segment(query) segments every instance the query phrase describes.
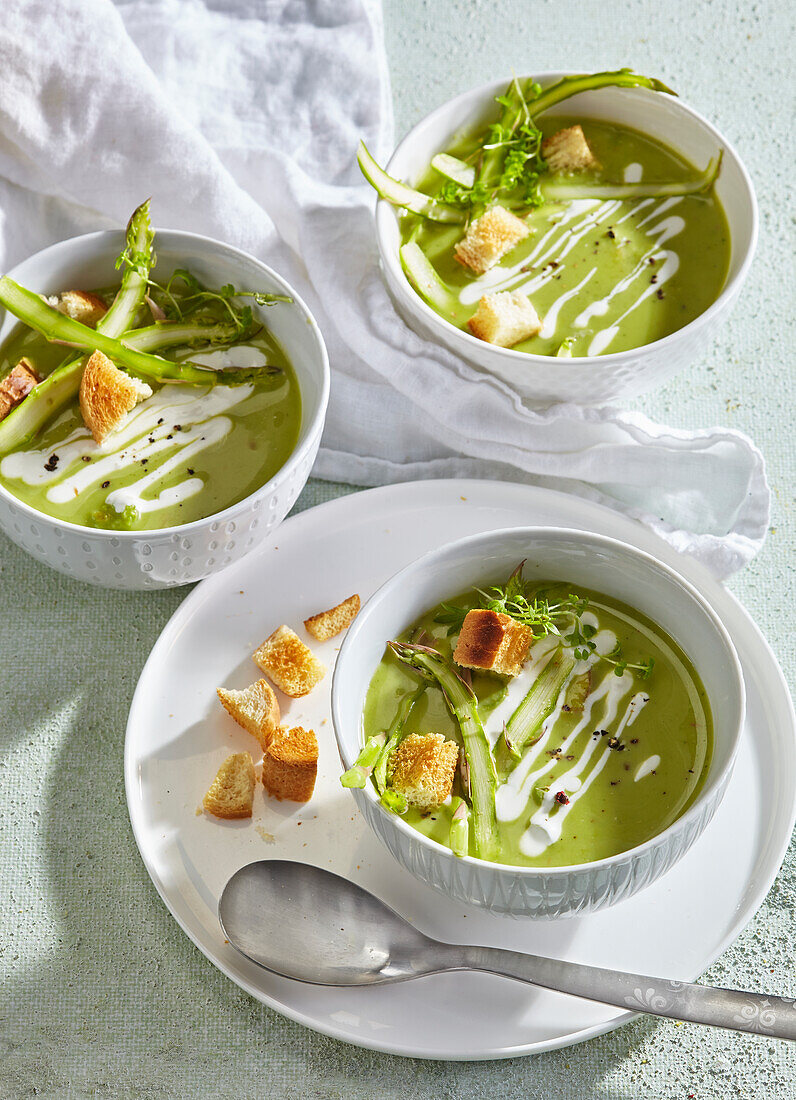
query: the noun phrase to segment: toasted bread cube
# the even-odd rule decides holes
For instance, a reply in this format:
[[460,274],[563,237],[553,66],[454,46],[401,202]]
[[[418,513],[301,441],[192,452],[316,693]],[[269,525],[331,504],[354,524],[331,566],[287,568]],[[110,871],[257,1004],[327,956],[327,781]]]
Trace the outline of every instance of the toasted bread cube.
[[507,615],[486,609],[472,609],[466,614],[454,654],[454,661],[462,667],[490,670],[502,675],[515,676],[520,672],[533,639],[532,631]]
[[478,274],[483,274],[492,267],[520,241],[529,235],[530,231],[525,222],[499,204],[491,207],[470,225],[464,237],[454,248],[455,259]]
[[459,747],[457,743],[446,739],[440,733],[425,734],[410,734],[399,744],[390,761],[390,777],[393,788],[404,796],[409,804],[422,809],[433,809],[445,801],[450,794],[459,757]]
[[146,384],[116,368],[109,358],[99,351],[95,351],[86,363],[81,380],[79,395],[80,408],[85,423],[97,443],[102,443],[109,434],[121,425],[133,408],[142,400],[152,395],[152,389]]
[[255,772],[251,755],[247,752],[231,754],[223,763],[203,800],[205,810],[217,817],[227,819],[252,817],[253,796],[255,784]]
[[291,697],[300,697],[310,693],[325,674],[326,668],[288,626],[282,624],[253,654],[254,661],[261,669],[285,694]]
[[94,327],[107,311],[107,306],[103,299],[97,295],[86,291],[74,290],[65,292],[59,295],[49,297],[45,299],[49,305],[65,315],[87,326]]
[[274,691],[264,678],[242,690],[217,688],[219,701],[233,718],[259,741],[263,751],[267,748],[280,723],[281,717],[278,700]]
[[598,164],[579,124],[559,131],[544,140],[541,146],[541,152],[551,172],[569,172],[585,170]]
[[468,326],[473,335],[482,340],[503,347],[510,347],[538,333],[542,328],[541,322],[528,296],[518,291],[510,292],[506,291],[482,296],[476,312],[468,321]]
[[354,594],[333,608],[310,617],[303,622],[306,630],[319,641],[326,641],[348,627],[360,610],[361,602],[358,594]]
[[279,799],[300,802],[307,802],[312,796],[317,775],[318,745],[314,731],[297,727],[290,730],[281,729],[277,730],[264,754],[262,769],[262,782],[269,794]]
[[575,712],[583,711],[586,699],[591,688],[591,669],[587,669],[585,672],[574,677],[570,680],[565,693],[564,709]]
[[0,421],[27,396],[40,380],[28,359],[22,358],[0,382]]

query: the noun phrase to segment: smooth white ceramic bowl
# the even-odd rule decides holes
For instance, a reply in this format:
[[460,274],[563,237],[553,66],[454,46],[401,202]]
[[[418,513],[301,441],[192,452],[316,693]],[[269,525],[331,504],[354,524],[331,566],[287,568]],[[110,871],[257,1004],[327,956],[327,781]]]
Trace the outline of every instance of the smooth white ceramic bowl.
[[[330,380],[328,359],[321,332],[303,300],[278,274],[250,255],[207,237],[181,231],[156,231],[157,271],[166,272],[185,266],[207,285],[233,284],[238,287],[291,296],[293,304],[257,308],[290,357],[299,385],[303,409],[298,443],[284,466],[264,485],[242,501],[214,515],[184,525],[142,532],[107,531],[66,523],[34,510],[0,485],[0,529],[32,556],[61,572],[99,586],[126,589],[161,588],[196,582],[236,561],[270,534],[286,516],[307,480],[319,446],[327,406]],[[8,272],[13,279],[40,293],[51,294],[73,287],[111,286],[119,277],[113,265],[123,246],[123,230],[97,232],[66,240],[38,252]],[[18,321],[3,310],[0,340],[5,340]]]
[[[712,125],[675,96],[637,89],[608,88],[576,95],[543,115],[546,120],[564,115],[617,122],[644,132],[673,148],[700,169],[723,148],[724,160],[716,188],[731,230],[731,257],[726,283],[717,300],[700,316],[676,332],[640,348],[603,356],[562,359],[528,354],[491,345],[448,323],[417,295],[401,269],[399,213],[388,201],[379,200],[376,211],[376,236],[386,283],[399,313],[418,334],[443,346],[477,368],[499,377],[529,402],[544,404],[561,401],[587,404],[629,398],[657,387],[691,362],[704,350],[737,298],[753,258],[758,228],[757,206],[751,179],[734,149]],[[506,90],[509,77],[465,92],[427,115],[401,141],[386,167],[390,175],[414,185],[428,169],[432,155],[448,147],[459,135],[473,130],[495,114],[494,96]],[[536,77],[544,87],[568,74],[544,71]]]
[[613,596],[648,616],[678,642],[697,668],[711,704],[714,726],[714,750],[707,777],[695,801],[681,817],[659,835],[637,847],[607,859],[570,867],[534,869],[486,862],[472,857],[459,858],[382,807],[371,783],[352,793],[371,828],[400,863],[423,882],[458,900],[517,917],[557,918],[607,907],[649,885],[674,865],[702,833],[723,797],[731,775],[744,717],[744,686],[739,660],[728,634],[706,600],[681,576],[649,555],[615,539],[569,529],[529,527],[494,531],[465,538],[425,555],[389,579],[364,606],[350,628],[338,656],[332,688],[332,715],[343,768],[352,767],[362,745],[362,714],[368,686],[389,640],[396,637],[432,606],[472,586],[493,583],[507,576],[525,558],[525,578],[560,579]]

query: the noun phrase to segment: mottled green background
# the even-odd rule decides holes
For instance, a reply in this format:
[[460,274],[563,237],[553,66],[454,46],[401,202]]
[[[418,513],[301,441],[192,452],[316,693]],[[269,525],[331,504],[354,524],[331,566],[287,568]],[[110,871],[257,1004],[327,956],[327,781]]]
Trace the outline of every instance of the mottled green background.
[[[606,1097],[695,1100],[796,1096],[796,1049],[771,1041],[645,1019],[573,1049],[508,1062],[469,1064],[424,1063],[364,1052],[311,1033],[251,1000],[217,972],[181,933],[159,900],[135,848],[124,804],[122,746],[128,704],[145,657],[185,591],[125,595],[99,592],[52,573],[3,539],[0,543],[0,861],[0,1098],[185,1098],[458,1098],[538,1097],[572,1100]],[[386,29],[399,135],[430,108],[468,86],[511,71],[558,68],[595,69],[629,65],[662,78],[723,129],[752,169],[761,204],[761,243],[747,289],[712,350],[685,375],[636,404],[648,414],[682,428],[725,423],[749,432],[765,452],[774,493],[772,530],[764,551],[731,586],[758,619],[793,682],[794,290],[792,272],[793,95],[790,4],[643,0],[609,4],[583,0],[385,0]],[[758,916],[705,976],[712,983],[757,986],[796,994],[793,959],[796,859],[793,851]],[[298,504],[303,509],[346,489],[312,482]]]

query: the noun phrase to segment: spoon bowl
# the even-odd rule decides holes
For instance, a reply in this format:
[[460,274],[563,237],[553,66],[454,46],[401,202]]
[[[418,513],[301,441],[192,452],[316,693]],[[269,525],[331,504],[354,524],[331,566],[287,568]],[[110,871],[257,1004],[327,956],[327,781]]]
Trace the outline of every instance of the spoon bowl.
[[434,964],[433,951],[436,944],[369,892],[335,874],[313,866],[281,860],[264,860],[244,866],[228,881],[219,902],[219,920],[227,938],[241,953],[274,973],[308,983],[332,986],[358,986],[405,980],[448,967]]

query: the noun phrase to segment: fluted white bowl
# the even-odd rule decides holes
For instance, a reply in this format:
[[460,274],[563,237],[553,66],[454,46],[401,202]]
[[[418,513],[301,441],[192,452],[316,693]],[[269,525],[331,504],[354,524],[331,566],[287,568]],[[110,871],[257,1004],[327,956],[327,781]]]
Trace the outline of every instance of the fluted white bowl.
[[711,704],[715,742],[705,781],[693,804],[669,827],[641,845],[612,857],[580,865],[537,869],[488,862],[471,857],[460,858],[383,808],[371,783],[352,792],[370,827],[400,864],[425,883],[458,900],[517,917],[556,918],[605,908],[651,884],[681,859],[709,823],[726,790],[731,775],[744,717],[744,684],[739,660],[728,634],[706,600],[680,574],[643,552],[611,538],[569,529],[528,527],[494,531],[465,538],[425,555],[389,579],[363,607],[348,632],[337,659],[332,689],[332,717],[343,768],[351,768],[362,746],[362,715],[368,687],[389,640],[396,637],[432,606],[472,586],[493,583],[506,576],[525,558],[525,578],[558,579],[605,593],[637,609],[658,624],[684,649],[699,673]]
[[[751,180],[735,149],[708,121],[678,98],[644,89],[610,87],[577,95],[544,114],[546,119],[564,115],[615,122],[638,130],[675,149],[700,169],[723,148],[725,157],[715,189],[729,222],[731,254],[727,278],[719,297],[704,313],[676,332],[636,349],[598,356],[567,359],[536,355],[490,345],[446,321],[415,292],[401,268],[399,213],[388,201],[379,200],[376,211],[376,236],[386,285],[401,316],[420,336],[440,344],[476,368],[499,377],[524,398],[534,403],[570,402],[588,404],[630,398],[660,385],[693,361],[709,343],[740,293],[754,254],[758,228],[757,204]],[[424,175],[434,154],[450,146],[456,136],[475,128],[494,112],[494,97],[504,91],[510,80],[506,78],[465,92],[434,110],[417,124],[398,145],[386,168],[390,175],[414,185]],[[568,74],[561,72],[543,72],[535,75],[544,87]]]
[[[253,256],[207,237],[182,231],[157,230],[156,241],[159,271],[187,267],[208,285],[228,284],[292,297],[293,304],[258,308],[291,360],[301,393],[301,424],[297,444],[286,462],[268,482],[238,503],[215,514],[185,525],[138,532],[100,530],[64,522],[29,507],[0,484],[0,529],[34,557],[62,573],[99,586],[123,589],[165,588],[195,582],[235,562],[273,532],[288,513],[308,479],[319,446],[329,394],[329,365],[323,338],[313,316],[298,294],[275,272]],[[69,239],[38,252],[8,272],[13,279],[42,294],[54,294],[72,286],[92,287],[112,285],[118,277],[113,264],[123,246],[123,231],[100,231]],[[1,310],[0,341],[6,339],[18,321]]]

